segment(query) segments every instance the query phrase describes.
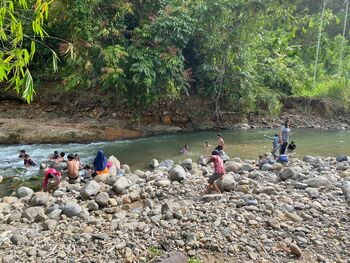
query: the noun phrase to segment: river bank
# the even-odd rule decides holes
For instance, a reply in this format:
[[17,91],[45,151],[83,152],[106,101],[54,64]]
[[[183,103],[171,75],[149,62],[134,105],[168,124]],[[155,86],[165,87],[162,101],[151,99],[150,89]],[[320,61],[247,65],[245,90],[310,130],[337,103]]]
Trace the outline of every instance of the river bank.
[[[235,158],[225,164],[228,173],[219,184],[224,194],[204,194],[208,176],[214,172],[210,166],[203,166],[203,158],[196,163],[189,159],[182,161],[180,165],[175,165],[173,161],[167,160],[158,164],[153,159],[152,164],[157,168],[146,171],[137,170],[132,173],[127,165],[121,165],[122,177],[112,174],[84,184],[69,184],[63,181],[58,189],[49,194],[40,192],[35,193],[29,188],[20,188],[14,195],[2,198],[0,205],[1,251],[2,262],[53,262],[60,261],[91,262],[149,262],[158,255],[178,250],[176,263],[187,262],[188,258],[197,258],[204,262],[290,262],[297,259],[301,262],[347,262],[349,255],[350,215],[347,208],[350,203],[350,177],[349,158],[345,156],[320,158],[308,156],[302,159],[291,158],[289,168],[276,164],[263,166],[262,170],[257,170],[252,161]],[[115,167],[120,165],[114,159]]]
[[64,94],[60,91],[51,93],[43,92],[30,106],[13,97],[1,97],[0,112],[0,144],[65,143],[76,142],[85,143],[99,141],[109,141],[145,137],[157,134],[172,133],[187,131],[197,131],[230,129],[277,128],[287,117],[291,119],[293,128],[309,128],[346,129],[350,128],[350,116],[348,112],[338,109],[332,104],[319,99],[297,98],[284,98],[281,114],[277,117],[271,117],[267,114],[261,115],[244,115],[240,113],[230,112],[223,108],[221,113],[222,121],[217,121],[209,102],[202,98],[194,96],[184,97],[176,101],[161,102],[141,112],[141,115],[137,121],[132,117],[133,112],[128,109],[125,101],[110,101],[99,96],[93,100],[89,94],[81,95],[72,93]]

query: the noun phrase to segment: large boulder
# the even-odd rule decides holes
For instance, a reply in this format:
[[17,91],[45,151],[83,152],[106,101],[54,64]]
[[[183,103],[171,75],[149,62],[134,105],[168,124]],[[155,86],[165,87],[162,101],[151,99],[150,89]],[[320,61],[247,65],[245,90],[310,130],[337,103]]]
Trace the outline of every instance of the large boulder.
[[63,207],[62,211],[66,216],[71,217],[79,215],[82,210],[81,206],[74,202],[69,202]]
[[95,198],[96,203],[101,207],[104,207],[108,205],[109,197],[108,193],[104,192],[102,192],[98,194],[97,195]]
[[340,171],[344,171],[348,169],[349,169],[349,164],[346,162],[339,162],[338,164],[337,162],[336,169],[336,170]]
[[254,170],[254,166],[252,164],[248,164],[246,163],[242,165],[240,169],[240,172],[250,172]]
[[36,192],[32,197],[30,201],[30,205],[33,206],[41,206],[46,205],[49,201],[49,195],[47,193],[43,192]]
[[81,188],[80,193],[83,198],[84,199],[88,199],[92,197],[90,196],[95,196],[100,190],[101,186],[96,181],[92,180],[93,181],[89,181],[85,186]]
[[207,164],[208,160],[206,156],[202,155],[203,156],[200,156],[197,162],[199,165],[204,166]]
[[184,180],[186,177],[186,173],[183,167],[179,165],[175,165],[173,169],[170,171],[169,175],[169,179],[172,181],[176,181],[180,182]]
[[151,164],[150,162],[150,167],[153,168],[157,168],[159,165],[159,163],[157,159],[152,159]]
[[317,188],[321,187],[332,188],[333,185],[331,181],[327,178],[323,176],[319,176],[319,177],[312,178],[305,181],[303,182],[309,186],[307,187],[312,187]]
[[290,168],[286,168],[284,169],[279,173],[279,177],[283,180],[295,178],[297,175],[296,171],[294,169]]
[[193,167],[192,162],[193,164],[192,159],[189,158],[187,159],[183,161],[182,161],[180,165],[186,169],[188,170],[192,170]]
[[45,213],[45,211],[43,207],[37,206],[35,207],[30,207],[25,209],[22,214],[22,217],[27,219],[30,221],[40,221],[40,219],[43,220],[46,218]]
[[164,170],[169,171],[172,167],[174,165],[174,161],[170,160],[166,160],[162,162],[161,162],[157,168],[157,170]]
[[112,189],[115,193],[120,194],[125,190],[130,187],[131,184],[129,180],[124,177],[119,177],[117,181],[116,181],[112,187]]
[[237,173],[241,167],[242,165],[243,164],[232,161],[228,161],[230,162],[225,163],[225,168],[226,172],[232,172]]
[[273,170],[273,165],[268,163],[266,163],[262,165],[261,170],[264,171],[269,171]]
[[118,169],[122,168],[121,167],[120,162],[116,157],[112,155],[112,157],[111,155],[108,159],[108,162],[114,163],[112,164]]
[[218,179],[217,183],[219,188],[224,191],[230,191],[234,190],[237,184],[236,180],[235,182],[234,174],[230,173],[228,173],[222,178],[224,179]]

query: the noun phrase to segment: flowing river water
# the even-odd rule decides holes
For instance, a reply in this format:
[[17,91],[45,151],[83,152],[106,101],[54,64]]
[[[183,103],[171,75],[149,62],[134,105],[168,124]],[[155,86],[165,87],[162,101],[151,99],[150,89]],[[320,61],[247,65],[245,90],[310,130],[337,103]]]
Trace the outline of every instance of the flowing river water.
[[[30,154],[32,159],[38,164],[47,159],[48,155],[55,150],[60,152],[63,151],[67,154],[72,153],[78,153],[83,163],[92,163],[98,149],[103,149],[106,156],[114,155],[123,163],[129,164],[131,170],[138,169],[146,169],[153,158],[161,161],[167,159],[171,159],[176,162],[189,158],[196,161],[200,155],[209,154],[216,145],[216,131],[208,131],[206,132],[194,132],[162,135],[151,137],[132,140],[109,142],[102,142],[87,144],[44,144],[22,145],[4,145],[0,146],[0,175],[5,178],[4,183],[0,184],[0,195],[4,192],[9,190],[10,184],[6,182],[6,177],[12,177],[23,178],[35,178],[39,173],[39,166],[29,168],[25,168],[22,160],[18,158],[19,150],[24,149]],[[336,156],[342,154],[350,155],[350,131],[344,130],[302,129],[293,129],[291,138],[297,145],[296,155],[301,158],[305,155],[320,156]],[[264,135],[273,136],[277,130],[257,129],[255,130],[229,130],[221,132],[226,144],[225,151],[230,157],[239,157],[243,159],[255,159],[261,154],[271,151],[272,146],[272,142],[264,137]],[[179,154],[180,149],[187,143],[190,147],[190,152],[184,156]],[[212,147],[203,147],[207,140]],[[11,189],[19,184],[11,184]]]

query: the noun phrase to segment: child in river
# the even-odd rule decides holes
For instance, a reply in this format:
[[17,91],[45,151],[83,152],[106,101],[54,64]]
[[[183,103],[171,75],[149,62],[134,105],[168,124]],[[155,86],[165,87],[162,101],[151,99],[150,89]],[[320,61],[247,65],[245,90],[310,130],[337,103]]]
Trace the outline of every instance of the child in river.
[[264,137],[268,138],[268,139],[272,140],[272,145],[273,147],[271,153],[274,157],[276,160],[277,158],[277,154],[276,154],[278,150],[280,147],[279,138],[278,134],[276,134],[272,137],[264,135]]
[[24,157],[24,164],[26,167],[35,166],[36,166],[36,165],[32,159],[30,158],[29,154],[25,154]]
[[185,146],[180,150],[180,154],[183,154],[184,155],[188,153],[189,149],[189,144],[185,144]]

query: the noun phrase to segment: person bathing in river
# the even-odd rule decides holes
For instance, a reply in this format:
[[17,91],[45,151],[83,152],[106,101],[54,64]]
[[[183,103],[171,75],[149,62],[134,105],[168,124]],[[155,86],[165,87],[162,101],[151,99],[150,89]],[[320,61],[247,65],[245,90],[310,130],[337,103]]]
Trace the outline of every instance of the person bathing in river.
[[221,134],[219,132],[217,135],[217,144],[218,144],[216,148],[214,150],[220,151],[224,150],[225,144]]
[[58,151],[54,151],[54,153],[49,155],[48,159],[51,160],[55,160],[59,158],[60,156],[58,153]]
[[57,187],[60,183],[61,177],[61,173],[56,171],[54,168],[48,168],[48,167],[44,169],[45,175],[44,174],[44,179],[41,190],[42,191],[46,190],[48,188],[49,180],[49,179],[56,178],[56,181]]
[[21,151],[20,149],[20,153],[18,157],[20,158],[24,158],[26,154],[26,151],[22,149]]
[[278,134],[276,134],[272,137],[264,135],[264,137],[268,138],[268,139],[272,140],[272,145],[273,147],[271,153],[274,157],[276,159],[278,158],[277,154],[276,154],[278,150],[280,147],[279,138]]
[[96,172],[97,175],[104,174],[108,174],[109,172],[109,170],[107,166],[107,159],[104,155],[104,154],[102,150],[99,150],[96,157],[94,161],[94,168]]
[[65,153],[63,152],[61,152],[59,157],[55,160],[55,162],[60,163],[61,162],[65,162],[64,155],[65,157]]
[[185,146],[180,150],[180,154],[184,154],[183,155],[188,153],[189,149],[189,144],[185,144]]
[[26,167],[35,166],[36,166],[36,165],[32,159],[30,158],[29,154],[25,154],[24,157],[24,164]]
[[74,183],[79,182],[79,170],[80,162],[76,160],[73,154],[69,154],[67,157],[68,161],[67,160],[68,178],[69,183]]
[[216,183],[214,182],[218,179],[223,177],[226,173],[223,161],[220,156],[220,152],[216,150],[214,150],[211,154],[209,161],[206,163],[208,164],[211,162],[215,163],[214,164],[214,172],[208,181],[208,186],[206,192],[207,193],[209,193],[211,189],[215,189],[218,193],[222,193],[221,192]]
[[279,142],[281,146],[280,149],[280,155],[285,155],[289,139],[289,134],[290,136],[291,131],[290,127],[291,123],[289,119],[286,119],[285,123],[281,127],[279,133]]

